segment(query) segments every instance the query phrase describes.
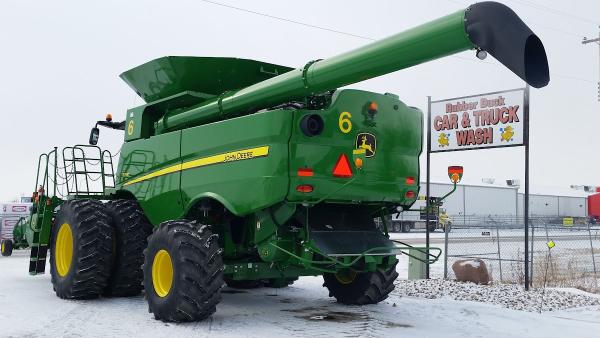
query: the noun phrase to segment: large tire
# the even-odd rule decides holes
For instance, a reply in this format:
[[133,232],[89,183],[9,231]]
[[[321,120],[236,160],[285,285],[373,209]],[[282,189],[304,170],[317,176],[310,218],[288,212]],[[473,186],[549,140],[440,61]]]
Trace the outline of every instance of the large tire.
[[109,215],[112,219],[113,235],[114,260],[109,281],[104,293],[105,296],[118,297],[134,296],[140,294],[142,289],[143,273],[141,267],[144,261],[144,256],[143,251],[147,245],[147,238],[152,232],[152,226],[145,216],[142,210],[137,202],[132,200],[114,200],[107,203],[106,208]]
[[208,226],[185,220],[163,222],[148,239],[148,246],[144,252],[145,258],[143,268],[145,289],[150,311],[159,320],[175,322],[184,322],[197,321],[207,318],[216,311],[216,305],[221,301],[221,289],[224,285],[223,276],[224,265],[221,255],[222,251],[217,241],[217,235],[212,233]]
[[12,255],[13,247],[13,243],[11,240],[5,239],[0,242],[0,249],[1,255],[6,257]]
[[61,205],[52,230],[52,240],[50,261],[51,267],[51,279],[57,296],[64,299],[86,299],[99,297],[107,285],[113,259],[112,242],[113,231],[110,224],[111,220],[101,201],[80,199],[67,201]]
[[346,275],[343,279],[339,275],[327,273],[323,275],[324,281],[324,286],[328,288],[330,297],[335,297],[339,303],[350,305],[355,305],[376,304],[386,299],[391,291],[395,288],[394,282],[398,275],[396,271],[396,264],[386,271],[381,269],[374,272],[358,273],[353,274],[349,279]]

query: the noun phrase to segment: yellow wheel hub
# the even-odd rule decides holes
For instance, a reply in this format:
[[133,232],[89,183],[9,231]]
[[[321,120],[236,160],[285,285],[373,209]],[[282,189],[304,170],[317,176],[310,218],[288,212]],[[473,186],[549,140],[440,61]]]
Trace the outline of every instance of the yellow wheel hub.
[[5,245],[4,240],[1,244],[1,247],[0,252],[3,253],[5,252]]
[[357,275],[356,271],[350,270],[344,270],[335,274],[335,276],[338,282],[344,285],[347,285],[352,283],[355,279]]
[[71,228],[68,223],[63,223],[60,227],[57,235],[55,253],[55,259],[56,269],[60,277],[65,277],[68,273],[72,264],[73,252],[73,237]]
[[159,297],[166,297],[169,293],[172,286],[174,273],[173,270],[173,266],[170,254],[166,250],[162,249],[155,254],[152,266],[152,278],[154,290]]

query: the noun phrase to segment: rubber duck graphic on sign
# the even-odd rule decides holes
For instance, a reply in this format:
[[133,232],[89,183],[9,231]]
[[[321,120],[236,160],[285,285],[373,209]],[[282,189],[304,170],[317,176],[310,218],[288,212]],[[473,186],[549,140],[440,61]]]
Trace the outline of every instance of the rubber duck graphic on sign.
[[501,136],[501,141],[505,141],[508,142],[513,140],[514,132],[512,126],[508,126],[504,128],[500,128]]
[[438,143],[440,147],[445,147],[449,146],[449,138],[450,134],[440,133],[438,139]]

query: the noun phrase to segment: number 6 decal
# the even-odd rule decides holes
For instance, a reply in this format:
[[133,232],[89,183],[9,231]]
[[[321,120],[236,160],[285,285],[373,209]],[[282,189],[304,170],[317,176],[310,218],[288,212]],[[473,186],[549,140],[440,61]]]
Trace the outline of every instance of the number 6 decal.
[[340,114],[339,119],[339,127],[341,132],[344,133],[349,133],[352,129],[352,123],[350,119],[352,117],[350,113],[346,111]]

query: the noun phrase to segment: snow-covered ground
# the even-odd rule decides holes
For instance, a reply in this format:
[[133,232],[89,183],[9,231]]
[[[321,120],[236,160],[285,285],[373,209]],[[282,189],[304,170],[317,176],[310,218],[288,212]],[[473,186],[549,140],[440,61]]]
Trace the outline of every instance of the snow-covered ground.
[[471,283],[459,283],[454,281],[438,279],[430,280],[398,280],[396,293],[403,296],[433,299],[439,298],[457,300],[481,302],[489,304],[496,304],[506,308],[534,312],[544,312],[586,307],[600,307],[600,295],[592,294],[575,289],[537,288],[525,291],[522,285],[510,284],[478,285]]
[[[0,257],[0,337],[7,337],[88,337],[142,337],[235,336],[262,337],[299,336],[328,337],[336,336],[395,337],[544,337],[568,335],[568,337],[597,337],[600,330],[600,307],[595,306],[540,313],[513,310],[486,303],[456,300],[451,295],[486,292],[484,287],[444,287],[445,282],[434,282],[428,288],[443,289],[449,292],[435,291],[436,299],[421,298],[422,294],[414,294],[416,282],[398,281],[397,288],[387,300],[377,305],[359,307],[337,305],[322,285],[321,277],[303,277],[291,287],[284,289],[261,289],[242,291],[225,288],[222,302],[212,319],[200,323],[182,324],[164,323],[153,319],[142,296],[130,298],[102,299],[86,301],[67,301],[58,299],[52,290],[49,275],[32,277],[27,274],[29,251],[16,251],[12,257]],[[399,266],[399,271],[406,275],[406,266]],[[508,292],[499,297],[512,297]],[[409,291],[418,297],[407,296]]]

